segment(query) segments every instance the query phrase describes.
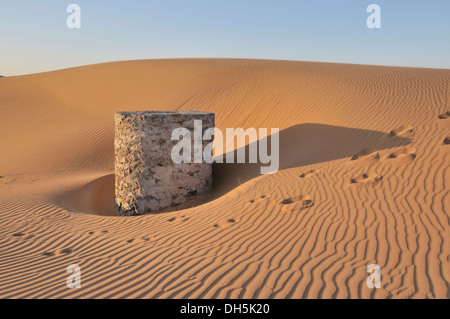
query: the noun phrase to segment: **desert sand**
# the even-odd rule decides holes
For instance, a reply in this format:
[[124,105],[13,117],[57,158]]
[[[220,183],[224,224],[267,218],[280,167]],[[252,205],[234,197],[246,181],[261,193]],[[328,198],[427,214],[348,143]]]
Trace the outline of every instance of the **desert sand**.
[[[450,277],[449,215],[450,201],[450,70],[282,61],[222,59],[174,59],[106,63],[31,75],[0,78],[0,298],[448,298]],[[217,127],[224,131],[228,127],[280,128],[280,170],[274,175],[259,175],[259,164],[215,164],[214,169],[214,192],[200,201],[160,214],[131,217],[114,216],[114,112],[139,110],[194,110],[215,112]],[[81,267],[81,289],[68,289],[66,266],[74,263]],[[381,270],[381,289],[368,289],[366,267],[377,263]]]

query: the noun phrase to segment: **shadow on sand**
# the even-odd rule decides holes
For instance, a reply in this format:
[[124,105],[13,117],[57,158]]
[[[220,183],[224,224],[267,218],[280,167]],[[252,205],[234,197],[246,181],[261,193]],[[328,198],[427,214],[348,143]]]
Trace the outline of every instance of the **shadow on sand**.
[[[347,157],[350,158],[362,150],[369,147],[375,151],[409,144],[412,141],[408,138],[397,136],[390,136],[388,133],[370,130],[343,127],[321,124],[307,123],[293,126],[279,132],[279,170],[326,162]],[[114,175],[110,174],[95,180],[77,189],[60,196],[58,200],[65,208],[72,211],[108,216],[119,216],[118,212],[114,205]],[[248,163],[248,152],[253,143],[244,147],[246,156],[246,163],[213,163],[214,187],[212,193],[196,200],[166,209],[162,212],[174,211],[200,205],[220,197],[237,186],[237,181],[244,183],[261,175],[260,168],[269,164],[259,163],[259,155],[257,163]],[[269,153],[271,149],[271,138],[269,135],[267,142]],[[236,150],[233,157],[236,158]]]

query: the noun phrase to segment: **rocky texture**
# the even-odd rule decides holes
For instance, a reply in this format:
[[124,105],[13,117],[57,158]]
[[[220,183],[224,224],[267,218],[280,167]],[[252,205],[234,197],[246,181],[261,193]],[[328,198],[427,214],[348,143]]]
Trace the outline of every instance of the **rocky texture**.
[[[214,113],[188,111],[184,112],[169,112],[149,111],[147,112],[120,112],[115,114],[115,187],[116,203],[122,215],[127,216],[156,212],[164,208],[182,203],[192,198],[210,192],[212,185],[212,165],[204,162],[200,163],[194,163],[194,154],[202,150],[195,150],[192,146],[191,163],[176,164],[172,161],[171,154],[173,146],[179,142],[171,140],[172,131],[180,127],[187,128],[191,133],[192,141],[194,136],[194,120],[202,120],[202,132],[208,128],[214,127]],[[202,141],[203,147],[212,141]]]

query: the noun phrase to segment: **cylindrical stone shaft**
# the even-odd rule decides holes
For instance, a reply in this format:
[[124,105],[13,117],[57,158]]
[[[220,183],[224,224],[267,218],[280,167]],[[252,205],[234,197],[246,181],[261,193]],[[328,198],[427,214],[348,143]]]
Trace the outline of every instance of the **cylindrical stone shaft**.
[[[147,111],[143,112],[120,112],[115,114],[115,194],[116,204],[121,214],[127,216],[156,212],[164,208],[180,204],[199,195],[209,192],[212,186],[212,165],[202,158],[203,150],[212,140],[202,138],[204,131],[210,128],[214,128],[215,113],[190,111],[176,111],[172,112],[156,111]],[[189,138],[191,163],[174,163],[171,152],[180,140]],[[172,134],[175,130],[180,128],[189,133],[179,136],[179,140],[172,140]]]

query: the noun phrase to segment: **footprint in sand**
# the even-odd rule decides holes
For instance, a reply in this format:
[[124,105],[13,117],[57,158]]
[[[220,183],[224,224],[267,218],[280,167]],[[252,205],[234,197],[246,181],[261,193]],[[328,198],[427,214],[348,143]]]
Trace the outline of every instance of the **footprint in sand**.
[[446,121],[439,121],[439,123],[443,125],[447,128],[450,128],[450,121],[448,121],[450,118],[450,111],[448,111],[444,113],[439,115],[439,120],[448,120]]
[[305,178],[310,177],[314,175],[315,175],[321,171],[318,169],[313,169],[309,171],[304,173],[299,176],[301,178]]
[[154,239],[152,236],[144,236],[139,239],[145,242],[148,242]]
[[450,136],[448,136],[444,139],[443,143],[446,145],[449,145],[450,143]]
[[371,148],[366,148],[364,149],[352,156],[351,160],[353,161],[361,159],[370,158],[374,158],[372,159],[378,160],[380,159],[380,155],[379,154],[375,149]]
[[108,233],[108,230],[105,230],[101,231],[91,231],[87,234],[92,235],[99,235],[103,234]]
[[153,238],[152,236],[145,236],[137,238],[132,238],[127,240],[127,243],[140,242],[149,242],[154,239]]
[[230,226],[238,222],[240,220],[236,218],[232,218],[225,221],[218,223],[214,224],[213,228],[214,227],[219,228],[225,228]]
[[416,149],[413,147],[406,147],[404,148],[399,150],[392,153],[388,156],[388,158],[393,159],[399,158],[407,156],[414,160],[416,157]]
[[16,232],[18,233],[13,233],[12,236],[15,237],[21,238],[24,239],[29,239],[34,237],[36,235],[32,233]]
[[25,233],[17,232],[19,233],[14,233],[13,236],[16,237],[20,237],[25,235]]
[[361,183],[365,183],[372,182],[376,183],[382,180],[383,178],[383,176],[378,177],[376,173],[371,172],[369,173],[365,173],[355,178],[351,179],[350,183],[352,184]]
[[395,136],[399,136],[403,135],[407,133],[412,133],[414,130],[412,126],[410,125],[406,125],[395,128],[391,131],[389,135],[392,137]]
[[51,257],[55,256],[66,255],[70,254],[74,251],[73,250],[72,248],[66,248],[62,249],[58,249],[54,251],[44,252],[43,255]]
[[313,206],[315,204],[314,203],[310,195],[304,194],[306,195],[301,195],[285,199],[279,203],[282,205],[289,205],[294,204],[300,202],[302,203],[302,208],[308,208]]
[[447,111],[447,112],[440,115],[439,114],[439,119],[449,119],[450,117],[450,111]]
[[186,222],[190,220],[190,217],[185,217],[185,215],[184,215],[177,217],[173,217],[167,220],[170,222]]
[[256,201],[260,201],[264,199],[266,199],[266,195],[261,195],[263,196],[259,196],[261,197],[255,200],[255,199],[250,200],[250,203],[255,203]]

